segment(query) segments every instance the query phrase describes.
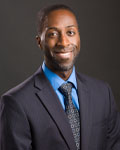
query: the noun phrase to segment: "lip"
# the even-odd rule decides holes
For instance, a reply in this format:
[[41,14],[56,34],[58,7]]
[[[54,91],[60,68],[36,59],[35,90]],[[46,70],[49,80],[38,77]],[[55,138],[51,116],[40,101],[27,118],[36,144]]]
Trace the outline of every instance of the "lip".
[[68,53],[74,51],[72,50],[59,50],[57,51],[57,50],[53,52],[55,53]]
[[71,57],[72,53],[72,51],[63,51],[65,52],[61,51],[59,52],[55,52],[54,54],[59,57],[62,58],[67,58]]

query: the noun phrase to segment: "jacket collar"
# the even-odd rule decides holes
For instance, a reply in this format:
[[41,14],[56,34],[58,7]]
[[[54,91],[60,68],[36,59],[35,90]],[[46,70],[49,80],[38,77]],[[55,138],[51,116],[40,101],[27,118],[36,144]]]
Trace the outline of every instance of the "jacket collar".
[[50,83],[45,76],[41,68],[40,68],[37,73],[37,75],[35,79],[35,87],[40,90],[37,93],[37,94],[39,98],[39,99],[42,103],[49,113],[49,114],[55,123],[59,130],[61,135],[63,136],[63,138],[65,141],[69,149],[73,150],[77,149],[76,148],[74,140],[70,126],[68,122],[67,116],[66,115],[56,94],[53,89]]
[[[69,149],[74,150],[76,149],[75,143],[73,137],[71,129],[69,125],[68,120],[64,111],[57,96],[52,87],[50,83],[45,76],[43,72],[41,66],[38,71],[36,73],[35,82],[35,86],[38,90],[37,94],[40,100],[49,113],[49,114],[55,123],[64,139]],[[91,105],[90,96],[86,83],[85,79],[80,75],[79,75],[76,73],[78,89],[78,95],[80,107],[80,121],[81,129],[80,133],[81,137],[81,150],[88,150],[88,146],[91,128],[92,113],[91,109]]]

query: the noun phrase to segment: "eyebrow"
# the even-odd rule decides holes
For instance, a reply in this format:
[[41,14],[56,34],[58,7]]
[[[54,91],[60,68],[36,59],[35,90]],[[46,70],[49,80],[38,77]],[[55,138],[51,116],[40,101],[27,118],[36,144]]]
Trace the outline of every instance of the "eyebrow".
[[[49,27],[46,29],[50,30],[51,29],[58,30],[58,28],[56,27]],[[68,25],[70,26],[66,26],[65,28],[76,27],[78,26],[75,25]]]
[[65,28],[76,27],[78,26],[75,25],[70,25]]

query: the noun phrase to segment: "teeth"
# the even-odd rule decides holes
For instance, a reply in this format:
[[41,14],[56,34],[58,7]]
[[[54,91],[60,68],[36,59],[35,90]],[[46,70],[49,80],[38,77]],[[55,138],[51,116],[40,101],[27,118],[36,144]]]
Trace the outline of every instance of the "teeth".
[[56,54],[62,57],[63,55],[63,57],[67,57],[71,55],[71,52],[63,52],[65,53],[62,52],[60,53],[58,53]]
[[59,53],[62,55],[67,55],[71,53],[69,52],[65,53]]

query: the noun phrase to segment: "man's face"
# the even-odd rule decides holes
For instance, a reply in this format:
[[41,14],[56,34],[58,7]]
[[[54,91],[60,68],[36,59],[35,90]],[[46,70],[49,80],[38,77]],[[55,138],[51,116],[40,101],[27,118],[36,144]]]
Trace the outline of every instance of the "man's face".
[[75,17],[71,11],[60,9],[58,10],[57,10],[50,12],[46,19],[45,24],[45,26],[41,35],[41,46],[44,52],[44,56],[45,62],[48,67],[49,68],[54,71],[68,71],[71,69],[72,69],[75,59],[78,54],[80,50],[80,38],[78,29],[78,25]]

